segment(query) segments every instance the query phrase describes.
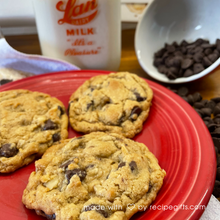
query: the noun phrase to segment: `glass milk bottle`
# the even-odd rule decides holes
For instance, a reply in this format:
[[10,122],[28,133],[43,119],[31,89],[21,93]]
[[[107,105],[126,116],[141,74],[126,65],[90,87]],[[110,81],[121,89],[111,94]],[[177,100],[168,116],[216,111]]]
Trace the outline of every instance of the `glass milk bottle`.
[[42,53],[44,55],[52,58],[61,59],[74,64],[83,69],[92,69],[117,70],[120,64],[121,50],[121,33],[120,0],[62,0],[33,0],[36,22]]

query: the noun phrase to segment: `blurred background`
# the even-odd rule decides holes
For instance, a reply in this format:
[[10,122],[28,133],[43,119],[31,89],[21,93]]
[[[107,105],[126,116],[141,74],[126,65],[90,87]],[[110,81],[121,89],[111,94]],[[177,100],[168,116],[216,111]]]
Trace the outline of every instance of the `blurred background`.
[[[34,11],[32,5],[32,0],[0,0],[0,25],[5,36],[10,35],[36,34],[37,32],[35,22]],[[124,29],[131,28],[135,28],[138,21],[143,11],[147,4],[151,0],[121,0],[121,12],[122,28]]]

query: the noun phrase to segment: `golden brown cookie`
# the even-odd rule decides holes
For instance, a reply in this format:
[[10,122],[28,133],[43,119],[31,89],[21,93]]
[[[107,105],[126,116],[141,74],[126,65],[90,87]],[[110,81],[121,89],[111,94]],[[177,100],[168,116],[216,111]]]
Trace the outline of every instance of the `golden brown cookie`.
[[112,132],[121,134],[126,137],[131,138],[133,137],[142,130],[143,124],[149,114],[153,93],[147,82],[143,79],[134,74],[126,72],[119,72],[117,73],[112,73],[108,75],[98,75],[88,80],[74,92],[70,98],[69,107],[69,115],[70,123],[73,129],[79,132],[88,133],[96,131]]
[[38,157],[42,155],[46,150],[49,147],[55,142],[64,139],[68,137],[68,133],[67,129],[68,125],[68,118],[66,114],[64,105],[58,99],[54,98],[47,94],[25,90],[12,90],[8,91],[0,92],[0,173],[5,173],[12,172],[21,167],[28,164]]
[[47,219],[66,220],[84,220],[99,219],[124,220],[129,219],[137,212],[147,208],[155,199],[159,190],[162,186],[164,177],[166,173],[158,164],[157,160],[144,144],[137,142],[114,133],[93,132],[84,136],[65,141],[48,149],[41,159],[35,162],[36,170],[30,175],[29,182],[23,194],[22,200],[25,206],[30,209],[34,209],[38,214],[47,217]]

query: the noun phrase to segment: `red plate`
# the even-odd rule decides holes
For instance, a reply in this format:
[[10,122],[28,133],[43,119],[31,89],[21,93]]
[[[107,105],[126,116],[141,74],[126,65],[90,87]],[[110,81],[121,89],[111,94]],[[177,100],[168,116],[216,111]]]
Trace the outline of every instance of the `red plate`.
[[[147,81],[150,85],[154,92],[154,98],[149,117],[144,124],[143,131],[134,138],[137,141],[146,144],[159,160],[159,164],[167,173],[164,180],[164,184],[152,206],[146,211],[134,215],[132,219],[141,219],[160,220],[164,219],[181,220],[197,220],[201,215],[210,198],[214,185],[216,170],[216,158],[213,143],[210,135],[205,125],[194,109],[178,96],[167,89],[151,81]],[[27,89],[47,93],[60,99],[67,108],[70,95],[86,80],[95,75],[109,73],[104,71],[84,71],[73,71],[39,75],[14,82],[0,87],[0,91],[14,89]],[[41,220],[45,218],[36,215],[34,211],[26,209],[21,202],[22,193],[26,186],[29,175],[34,169],[34,163],[33,163],[11,174],[0,174],[0,219],[5,220]],[[79,135],[69,127],[69,138]]]

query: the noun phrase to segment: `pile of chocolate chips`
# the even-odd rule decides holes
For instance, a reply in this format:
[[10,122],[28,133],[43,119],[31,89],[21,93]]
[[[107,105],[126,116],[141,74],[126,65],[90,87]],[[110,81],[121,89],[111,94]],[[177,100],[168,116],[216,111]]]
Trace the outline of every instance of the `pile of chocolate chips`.
[[220,56],[220,39],[217,39],[215,44],[210,44],[208,40],[205,40],[200,38],[193,42],[191,44],[184,40],[178,45],[175,41],[171,44],[165,44],[164,48],[161,49],[154,54],[154,59],[153,63],[160,73],[165,74],[169,79],[173,80],[177,78],[184,77],[188,77],[199,73],[214,63]]
[[215,148],[216,155],[217,161],[217,170],[215,183],[214,187],[213,194],[215,197],[220,198],[220,97],[213,98],[210,100],[203,99],[201,95],[197,92],[193,94],[189,94],[189,91],[187,87],[180,87],[180,88],[176,90],[170,89],[174,92],[180,96],[192,106],[197,112],[203,120],[207,127],[212,137]]

